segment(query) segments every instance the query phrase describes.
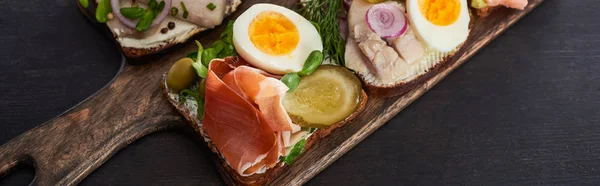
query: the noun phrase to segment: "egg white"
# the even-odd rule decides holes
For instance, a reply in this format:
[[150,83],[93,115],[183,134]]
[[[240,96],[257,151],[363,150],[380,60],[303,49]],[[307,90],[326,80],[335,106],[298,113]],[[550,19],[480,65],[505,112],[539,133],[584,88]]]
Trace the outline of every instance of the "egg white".
[[469,34],[469,30],[468,28],[470,20],[468,9],[468,4],[466,0],[459,0],[460,6],[460,14],[457,20],[450,25],[442,26],[435,25],[425,18],[421,12],[419,6],[419,0],[407,0],[407,10],[410,23],[416,32],[418,37],[428,45],[432,49],[438,52],[448,52],[453,50],[466,40]]
[[[317,50],[322,51],[323,47],[320,35],[314,26],[306,19],[297,13],[284,7],[271,4],[255,4],[239,16],[234,23],[233,28],[233,43],[239,55],[251,64],[270,73],[279,74],[284,74],[292,72],[297,72],[301,70],[307,58],[312,51]],[[279,56],[275,56],[264,53],[253,44],[248,34],[248,30],[251,23],[256,16],[265,11],[274,11],[282,14],[290,20],[297,28],[299,35],[299,41],[295,49],[289,54]]]

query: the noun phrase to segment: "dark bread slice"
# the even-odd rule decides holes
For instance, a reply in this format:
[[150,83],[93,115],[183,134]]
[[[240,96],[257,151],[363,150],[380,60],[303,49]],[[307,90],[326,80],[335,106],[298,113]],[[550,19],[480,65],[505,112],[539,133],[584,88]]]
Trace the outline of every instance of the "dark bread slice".
[[[183,105],[180,105],[177,98],[170,95],[168,87],[166,85],[166,72],[162,79],[161,86],[165,95],[169,101],[185,118],[190,126],[192,126],[204,139],[210,150],[218,156],[221,168],[219,168],[222,175],[230,178],[229,180],[224,178],[225,181],[234,181],[228,184],[241,185],[264,185],[274,180],[286,168],[286,164],[279,162],[275,167],[268,169],[265,173],[259,174],[254,174],[250,176],[242,176],[229,165],[216,147],[210,140],[208,136],[201,127],[200,122],[191,112],[188,108]],[[324,138],[336,129],[342,127],[356,118],[364,109],[367,103],[368,97],[365,91],[362,91],[360,102],[356,111],[345,119],[333,125],[326,129],[320,129],[316,131],[308,138],[303,151],[307,150],[319,140]],[[227,60],[235,60],[234,57],[224,59]]]

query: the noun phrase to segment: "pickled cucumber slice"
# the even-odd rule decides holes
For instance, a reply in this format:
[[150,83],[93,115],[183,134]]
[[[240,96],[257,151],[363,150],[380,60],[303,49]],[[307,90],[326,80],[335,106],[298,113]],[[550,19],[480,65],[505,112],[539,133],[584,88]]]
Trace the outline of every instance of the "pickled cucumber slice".
[[343,67],[331,65],[322,65],[315,71],[311,75],[302,77],[300,82],[295,91],[287,93],[284,98],[283,104],[294,123],[298,124],[303,127],[325,128],[342,121],[353,113],[358,107],[361,100],[361,96],[362,88],[360,80],[350,71]]

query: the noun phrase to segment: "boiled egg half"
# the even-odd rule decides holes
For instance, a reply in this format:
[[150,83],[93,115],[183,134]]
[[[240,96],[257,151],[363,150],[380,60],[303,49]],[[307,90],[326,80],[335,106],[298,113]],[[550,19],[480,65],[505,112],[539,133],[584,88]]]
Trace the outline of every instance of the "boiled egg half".
[[455,49],[467,39],[469,32],[469,26],[470,18],[468,10],[468,5],[466,0],[407,0],[407,11],[410,22],[419,37],[432,49],[438,52],[449,52]]
[[320,35],[314,26],[306,19],[297,13],[287,8],[271,4],[255,4],[240,15],[234,23],[233,28],[233,43],[239,55],[251,64],[261,69],[274,74],[283,74],[300,71],[310,53],[315,50],[323,51],[323,46]]

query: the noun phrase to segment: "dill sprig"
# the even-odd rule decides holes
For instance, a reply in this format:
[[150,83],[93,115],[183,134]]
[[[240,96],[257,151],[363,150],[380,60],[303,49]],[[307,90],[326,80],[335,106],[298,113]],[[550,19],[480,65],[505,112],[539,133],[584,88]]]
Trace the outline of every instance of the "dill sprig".
[[319,31],[323,44],[323,52],[326,58],[334,61],[338,64],[344,66],[345,62],[344,60],[345,48],[345,38],[343,38],[340,32],[340,14],[346,14],[343,4],[343,0],[309,0],[301,2],[301,7],[297,12],[307,19],[318,24],[320,29]]

